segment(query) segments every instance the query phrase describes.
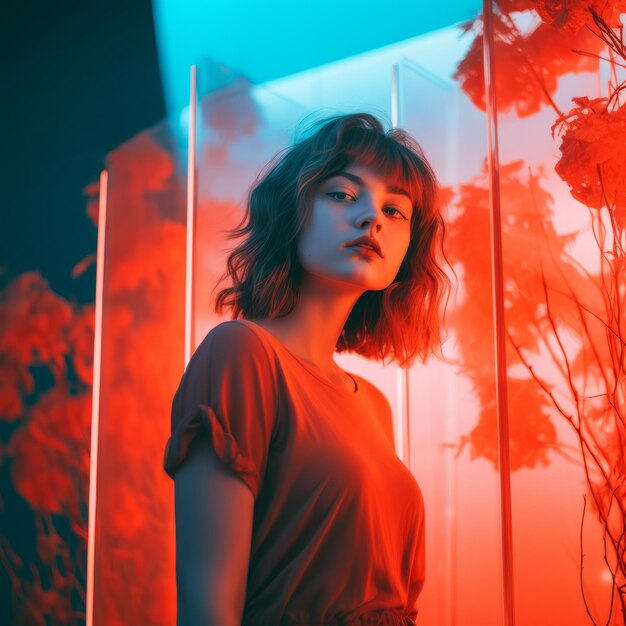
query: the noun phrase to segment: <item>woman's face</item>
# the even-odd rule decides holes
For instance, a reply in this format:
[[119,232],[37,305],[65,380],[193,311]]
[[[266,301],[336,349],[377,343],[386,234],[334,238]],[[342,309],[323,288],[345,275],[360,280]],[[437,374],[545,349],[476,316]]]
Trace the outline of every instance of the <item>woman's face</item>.
[[[395,278],[409,246],[412,208],[412,200],[400,189],[394,189],[390,182],[380,177],[374,168],[352,162],[340,173],[320,183],[315,192],[312,213],[309,221],[300,236],[298,250],[300,261],[306,273],[328,282],[352,285],[361,291],[385,289]],[[360,247],[347,247],[348,243],[362,236],[373,237],[379,243],[381,255],[364,253]]]

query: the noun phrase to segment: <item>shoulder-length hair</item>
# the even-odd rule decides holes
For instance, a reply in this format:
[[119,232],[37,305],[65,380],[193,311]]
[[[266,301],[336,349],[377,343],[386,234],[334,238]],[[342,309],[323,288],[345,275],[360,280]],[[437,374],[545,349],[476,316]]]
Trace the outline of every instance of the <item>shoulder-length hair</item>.
[[215,311],[220,314],[224,307],[232,307],[233,318],[267,319],[289,315],[298,301],[303,269],[298,259],[297,248],[299,236],[311,215],[314,195],[318,184],[339,172],[352,162],[375,168],[382,177],[407,189],[412,199],[411,236],[408,249],[394,281],[384,290],[364,292],[355,303],[336,344],[337,352],[350,351],[384,362],[387,357],[408,368],[418,356],[423,363],[432,350],[441,346],[440,307],[446,292],[449,299],[451,282],[438,263],[439,251],[449,265],[443,247],[445,228],[439,205],[438,183],[434,172],[418,143],[402,129],[396,128],[386,132],[376,117],[367,113],[330,116],[313,124],[309,135],[280,152],[266,165],[250,188],[244,217],[226,238],[246,237],[241,244],[233,249],[227,259],[227,269],[218,282],[230,277],[232,286],[221,290],[216,298]]

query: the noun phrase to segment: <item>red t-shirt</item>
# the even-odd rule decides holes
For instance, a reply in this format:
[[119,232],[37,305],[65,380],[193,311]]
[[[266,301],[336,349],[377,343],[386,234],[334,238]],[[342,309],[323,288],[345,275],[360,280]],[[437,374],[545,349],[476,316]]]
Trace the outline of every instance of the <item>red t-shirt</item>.
[[199,436],[208,436],[221,461],[249,487],[255,498],[253,531],[243,626],[350,625],[376,624],[390,626],[414,624],[417,613],[416,602],[425,580],[424,509],[422,493],[415,479],[394,451],[391,408],[383,393],[365,378],[352,374],[359,388],[352,392],[327,380],[308,362],[290,352],[282,342],[260,326],[247,320],[233,320],[220,323],[207,334],[191,359],[172,402],[172,433],[165,450],[164,469],[172,477],[187,455],[192,441]]

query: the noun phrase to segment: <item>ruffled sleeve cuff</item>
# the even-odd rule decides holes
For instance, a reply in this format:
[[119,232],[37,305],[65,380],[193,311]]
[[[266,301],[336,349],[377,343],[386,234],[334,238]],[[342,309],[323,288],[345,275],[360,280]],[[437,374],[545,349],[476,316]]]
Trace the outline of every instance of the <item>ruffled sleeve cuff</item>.
[[259,473],[254,463],[249,457],[242,453],[233,435],[225,430],[213,409],[205,405],[198,405],[195,411],[186,415],[178,424],[167,442],[164,457],[164,470],[173,479],[176,471],[188,454],[193,441],[200,436],[208,436],[211,443],[219,459],[248,485],[256,499],[259,493],[261,481]]

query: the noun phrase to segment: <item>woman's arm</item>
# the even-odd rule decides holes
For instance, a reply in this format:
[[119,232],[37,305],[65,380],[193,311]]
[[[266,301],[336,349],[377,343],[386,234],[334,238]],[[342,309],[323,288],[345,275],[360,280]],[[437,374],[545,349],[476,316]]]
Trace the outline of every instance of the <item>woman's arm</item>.
[[194,442],[188,457],[177,471],[175,477],[176,557],[178,615],[177,626],[240,626],[244,608],[251,544],[254,502],[254,496],[246,484],[226,468],[217,456],[207,438],[200,438]]

